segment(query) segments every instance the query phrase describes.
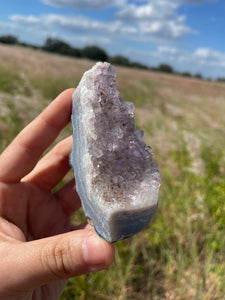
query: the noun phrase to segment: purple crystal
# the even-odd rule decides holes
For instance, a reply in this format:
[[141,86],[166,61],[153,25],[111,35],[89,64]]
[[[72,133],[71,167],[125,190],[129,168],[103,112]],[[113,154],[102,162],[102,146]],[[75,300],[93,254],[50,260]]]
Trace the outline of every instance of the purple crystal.
[[157,208],[160,179],[158,167],[152,158],[152,149],[144,144],[142,130],[136,130],[134,123],[134,104],[121,99],[116,82],[116,75],[115,68],[108,63],[97,63],[93,68],[84,74],[73,96],[72,124],[74,141],[70,159],[75,175],[77,191],[81,199],[86,216],[93,221],[96,231],[110,243],[130,236],[141,230],[149,223]]

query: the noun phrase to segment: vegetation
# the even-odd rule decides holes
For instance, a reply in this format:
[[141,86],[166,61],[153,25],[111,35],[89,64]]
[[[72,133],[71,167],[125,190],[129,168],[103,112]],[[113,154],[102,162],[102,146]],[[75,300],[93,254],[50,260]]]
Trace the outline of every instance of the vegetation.
[[172,67],[170,65],[163,63],[164,64],[160,64],[158,68],[159,71],[167,73],[174,73],[174,71]]
[[77,57],[81,57],[82,55],[81,50],[77,48],[72,47],[67,43],[58,39],[48,38],[47,39],[43,47],[41,48],[46,51],[67,55]]
[[185,77],[191,77],[191,74],[188,72],[183,72],[181,75]]
[[220,78],[220,77],[216,80],[219,82],[225,82],[225,78]]
[[108,55],[105,50],[104,50],[99,47],[95,46],[85,46],[87,47],[83,48],[82,53],[85,58],[88,58],[94,60],[107,61],[108,59]]
[[18,44],[18,40],[16,36],[10,35],[3,35],[5,36],[0,36],[0,43],[9,44]]
[[[17,37],[10,35],[6,35],[4,36],[0,36],[0,43],[9,44],[20,45],[25,47],[29,47],[35,49],[41,49],[45,51],[56,53],[69,56],[81,58],[87,58],[92,60],[107,61],[115,65],[125,66],[126,67],[135,68],[154,71],[173,74],[177,74],[181,75],[185,77],[192,77],[200,79],[203,79],[203,76],[199,73],[193,75],[188,72],[178,72],[173,69],[173,67],[166,63],[162,63],[157,67],[150,67],[146,65],[139,62],[134,61],[130,61],[130,59],[124,56],[119,54],[111,57],[105,50],[98,46],[94,45],[89,45],[81,49],[81,48],[74,47],[70,45],[66,42],[60,39],[48,37],[45,42],[43,46],[32,45],[19,41]],[[223,78],[218,78],[218,81],[224,81]],[[207,80],[211,80],[209,77]]]
[[[163,73],[140,70],[131,71],[131,69],[117,67],[118,83],[124,100],[133,101],[136,106],[135,114],[137,127],[145,130],[145,139],[153,148],[160,170],[162,182],[160,193],[159,208],[151,223],[140,233],[131,238],[115,243],[116,255],[114,264],[107,270],[70,279],[60,300],[117,300],[131,300],[135,299],[148,300],[181,300],[185,299],[208,300],[217,300],[224,299],[225,289],[225,262],[224,258],[225,248],[225,156],[224,152],[225,124],[224,114],[225,108],[225,84],[217,82],[210,82]],[[82,74],[93,65],[93,62],[62,56],[56,56],[49,53],[22,47],[0,46],[0,150],[4,149],[17,133],[43,109],[62,89],[77,85]],[[81,209],[72,217],[72,223],[76,225],[86,220]],[[61,139],[72,132],[69,125],[58,139]],[[61,184],[65,183],[73,176],[70,172]]]
[[126,57],[121,55],[117,55],[110,58],[110,63],[112,64],[126,66],[130,65],[130,60]]
[[199,73],[198,73],[194,75],[195,78],[202,79],[202,75]]

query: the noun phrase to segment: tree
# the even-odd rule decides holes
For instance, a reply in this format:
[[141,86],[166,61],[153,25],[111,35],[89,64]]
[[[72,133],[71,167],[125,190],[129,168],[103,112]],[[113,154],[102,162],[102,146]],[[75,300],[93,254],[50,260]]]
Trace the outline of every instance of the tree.
[[126,66],[130,66],[130,62],[128,58],[124,56],[121,55],[117,55],[110,58],[110,63],[120,65]]
[[82,56],[93,60],[97,60],[104,61],[108,60],[108,55],[105,50],[97,46],[93,46],[88,46],[84,47],[81,51],[82,51]]
[[225,82],[225,78],[224,77],[220,77],[216,79],[218,82]]
[[182,76],[187,77],[191,77],[191,74],[189,72],[185,71],[186,72],[181,73]]
[[174,73],[174,71],[172,67],[170,65],[163,63],[164,64],[160,64],[158,68],[159,71],[167,73]]
[[4,36],[0,36],[0,43],[11,44],[18,44],[18,40],[16,36],[10,35],[2,35]]
[[63,41],[59,39],[51,38],[47,38],[43,47],[44,50],[51,52],[67,55],[77,57],[81,57],[81,53],[80,49],[72,47],[70,45]]
[[148,66],[138,62],[133,62],[129,65],[134,68],[145,69],[145,70],[149,69]]
[[199,73],[195,74],[194,77],[198,79],[202,79],[202,75]]

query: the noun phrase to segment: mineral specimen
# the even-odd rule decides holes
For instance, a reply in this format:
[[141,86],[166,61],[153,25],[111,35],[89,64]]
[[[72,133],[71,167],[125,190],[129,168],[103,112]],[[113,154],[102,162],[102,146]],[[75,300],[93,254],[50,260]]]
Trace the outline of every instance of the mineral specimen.
[[72,121],[73,131],[73,144],[70,158],[70,162],[74,171],[77,191],[79,195],[87,218],[91,219],[98,234],[108,241],[113,242],[129,237],[142,230],[149,222],[157,209],[160,180],[159,171],[157,165],[152,158],[152,149],[146,145],[143,139],[144,131],[135,129],[134,120],[134,104],[121,99],[116,81],[116,75],[115,68],[108,63],[99,63],[85,73],[73,95]]

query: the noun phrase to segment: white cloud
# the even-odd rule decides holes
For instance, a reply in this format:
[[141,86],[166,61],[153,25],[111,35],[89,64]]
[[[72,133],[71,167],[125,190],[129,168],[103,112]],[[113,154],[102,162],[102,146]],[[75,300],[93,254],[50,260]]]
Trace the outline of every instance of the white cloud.
[[[34,15],[12,15],[7,22],[0,22],[0,34],[10,33],[18,36],[19,40],[31,43],[43,44],[44,39],[49,36],[58,38],[64,40],[77,47],[83,47],[88,44],[96,44],[102,46],[112,55],[116,53],[120,53],[128,57],[132,60],[139,61],[150,66],[156,66],[161,63],[167,63],[173,66],[175,70],[202,74],[214,78],[220,76],[225,78],[225,53],[208,48],[200,47],[190,52],[178,48],[183,46],[176,39],[180,39],[195,31],[187,25],[186,16],[179,13],[179,9],[184,3],[188,5],[199,5],[204,2],[212,2],[216,0],[125,0],[47,0],[39,0],[44,3],[53,6],[98,10],[110,7],[115,7],[116,12],[114,16],[111,15],[110,21],[105,21],[93,19],[84,15],[64,15],[56,14]],[[128,45],[132,45],[133,48],[129,50]],[[150,49],[145,51],[136,50],[139,49]],[[151,49],[155,47],[154,51]]]
[[155,20],[162,19],[170,17],[174,17],[175,13],[174,12],[178,7],[177,3],[166,0],[154,0],[149,3],[146,3],[142,5],[138,5],[132,4],[124,6],[121,10],[116,13],[116,17],[125,21],[130,22],[135,22],[145,20],[153,19]]
[[[39,45],[43,44],[43,40],[48,36],[49,32],[46,28],[42,27],[42,28],[36,24],[36,28],[35,26],[27,26],[27,24],[20,23],[16,22],[1,22],[0,20],[0,35],[8,35],[6,34],[14,35],[18,37],[19,41],[24,41],[31,44],[35,44]],[[52,30],[51,34],[56,36],[56,34],[55,30]],[[35,22],[34,18],[32,22]]]
[[83,16],[72,17],[54,14],[49,14],[47,15],[43,15],[38,17],[30,16],[14,15],[10,16],[10,20],[11,20],[19,24],[34,26],[49,28],[49,29],[58,27],[57,28],[66,30],[71,31],[74,33],[88,32],[91,33],[91,32],[104,34],[105,33],[110,34],[123,32],[125,34],[130,31],[130,27],[125,27],[121,28],[121,22],[113,22],[109,23],[97,21]]
[[[87,9],[102,10],[109,7],[119,7],[123,6],[124,7],[128,4],[128,0],[109,0],[111,1],[105,0],[40,0],[45,4],[50,6],[59,7],[70,7],[80,9]],[[167,8],[176,6],[183,3],[190,4],[200,4],[206,2],[215,2],[218,0],[172,0],[174,1],[166,0],[134,0],[134,3],[142,2],[147,3],[153,4],[159,8],[164,9],[164,6],[167,6]]]
[[196,57],[202,65],[204,65],[206,64],[210,66],[220,67],[224,68],[225,66],[225,53],[207,48],[197,48],[194,53],[194,57]]
[[42,0],[42,2],[48,5],[52,6],[67,7],[71,7],[79,9],[86,9],[93,10],[91,9],[98,10],[102,10],[109,7],[114,7],[121,6],[126,4],[126,0],[109,0],[111,1],[105,0]]
[[207,48],[198,48],[194,51],[190,53],[186,51],[175,48],[165,47],[158,47],[157,50],[157,54],[158,58],[163,59],[163,57],[166,57],[166,59],[172,61],[170,62],[178,65],[183,63],[190,68],[202,68],[202,66],[209,68],[214,67],[224,68],[225,66],[225,53],[211,49]]
[[[112,42],[110,38],[100,36],[86,35],[84,36],[80,36],[70,37],[64,36],[63,40],[69,43],[69,44],[78,45],[77,47],[79,48],[83,47],[87,45],[104,45],[104,47],[108,45]],[[57,36],[58,35],[54,36],[57,37]],[[59,38],[60,40],[60,37]]]
[[152,0],[151,2],[140,5],[131,4],[124,7],[116,13],[116,19],[130,24],[138,26],[141,32],[145,34],[149,34],[166,39],[176,39],[181,37],[188,33],[193,32],[185,23],[187,18],[183,15],[178,15],[175,10],[179,7],[178,3],[166,0]]
[[187,71],[193,74],[200,73],[206,77],[217,78],[218,76],[225,77],[225,53],[211,49],[207,48],[197,48],[192,52],[188,52],[174,47],[160,46],[153,51],[139,51],[131,49],[127,51],[126,55],[135,60],[141,60],[141,58],[144,58],[143,63],[147,63],[151,66],[157,66],[161,63],[167,63],[174,67],[174,69],[178,71],[183,72]]
[[196,49],[196,50],[194,54],[196,54],[194,55],[200,58],[209,58],[209,55],[210,57],[212,51],[210,49],[206,48],[200,48]]
[[184,25],[185,17],[180,16],[173,20],[172,19],[167,21],[155,20],[151,22],[143,21],[138,24],[126,24],[121,20],[117,20],[109,22],[101,21],[97,21],[81,15],[74,17],[55,14],[47,14],[49,15],[34,16],[14,15],[10,16],[10,20],[19,25],[27,26],[31,26],[34,28],[39,28],[47,30],[61,30],[76,34],[92,34],[110,37],[117,40],[120,39],[127,39],[145,42],[168,41],[172,39],[176,39],[181,37],[186,33],[190,32],[190,29]]
[[206,2],[217,2],[217,0],[177,0],[177,2],[182,3],[190,4],[194,5],[197,4],[195,5],[200,4]]
[[9,18],[16,24],[25,26],[27,25],[44,30],[49,30],[50,36],[52,30],[57,30],[65,32],[70,32],[70,34],[85,34],[89,36],[93,34],[117,40],[121,39],[138,41],[146,43],[170,43],[175,40],[181,38],[190,33],[195,32],[186,25],[186,16],[177,14],[177,10],[181,4],[177,2],[185,0],[176,0],[172,1],[168,0],[134,1],[133,4],[125,4],[127,0],[79,0],[40,0],[48,5],[55,5],[69,7],[97,9],[104,8],[110,6],[117,6],[117,11],[114,16],[114,21],[102,21],[92,19],[83,15],[78,15],[73,17],[57,14],[50,14],[38,16],[32,16],[14,15]]
[[176,48],[164,46],[160,46],[159,45],[158,50],[157,52],[162,55],[175,55],[180,51]]
[[37,24],[38,26],[40,19],[39,17],[31,16],[33,15],[27,16],[17,15],[13,15],[9,17],[10,20],[18,23],[25,24],[31,24],[33,25]]
[[[187,34],[195,32],[186,25],[186,16],[177,14],[177,10],[182,3],[199,3],[210,0],[176,0],[172,1],[168,0],[134,0],[133,3],[128,4],[128,0],[110,0],[112,1],[104,0],[40,0],[48,5],[66,7],[72,7],[80,9],[92,9],[96,10],[100,9],[104,9],[108,7],[117,7],[117,11],[115,14],[115,24],[120,24],[121,30],[117,30],[119,34],[126,31],[129,37],[135,40],[134,34],[137,34],[136,40],[154,41],[175,39],[181,38]],[[111,32],[112,24],[102,22],[103,26],[110,26],[109,32]]]
[[4,22],[0,21],[0,35],[3,35],[10,34],[14,35],[16,31],[16,24],[11,23],[7,22]]

